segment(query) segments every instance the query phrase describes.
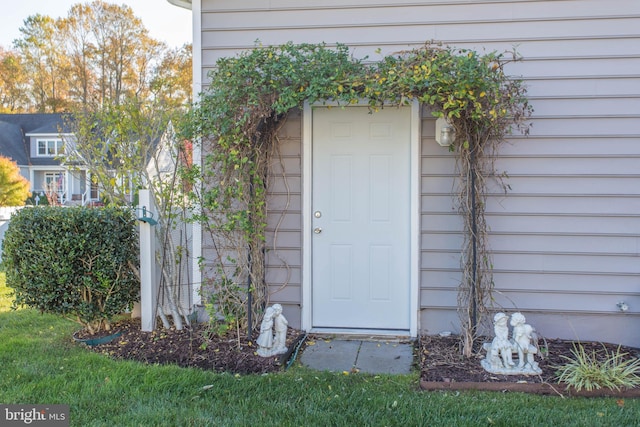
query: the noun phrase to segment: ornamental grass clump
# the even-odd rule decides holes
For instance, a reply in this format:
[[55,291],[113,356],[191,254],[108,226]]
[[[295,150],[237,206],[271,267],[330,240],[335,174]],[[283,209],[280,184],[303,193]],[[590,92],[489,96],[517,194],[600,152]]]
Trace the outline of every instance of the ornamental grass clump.
[[625,388],[632,388],[640,385],[640,359],[620,350],[620,346],[616,351],[611,353],[604,348],[603,353],[592,350],[589,354],[582,345],[574,345],[572,352],[573,357],[561,356],[569,362],[557,368],[557,378],[560,383],[564,383],[574,388],[578,391],[585,389],[589,391],[596,389],[607,388],[618,390]]

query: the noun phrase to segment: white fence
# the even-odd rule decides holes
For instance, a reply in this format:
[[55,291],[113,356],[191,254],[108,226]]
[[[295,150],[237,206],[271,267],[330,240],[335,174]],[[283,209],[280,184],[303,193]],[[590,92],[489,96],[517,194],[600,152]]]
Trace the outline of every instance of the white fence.
[[0,260],[1,262],[2,253],[1,249],[4,238],[4,234],[8,227],[10,218],[12,214],[23,208],[21,205],[17,207],[0,207]]

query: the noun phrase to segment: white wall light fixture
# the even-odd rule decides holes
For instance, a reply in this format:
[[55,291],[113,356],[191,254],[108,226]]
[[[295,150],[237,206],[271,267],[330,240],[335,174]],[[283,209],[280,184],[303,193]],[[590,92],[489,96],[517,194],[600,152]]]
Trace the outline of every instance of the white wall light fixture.
[[437,118],[435,125],[435,138],[437,143],[442,146],[450,146],[453,142],[455,137],[454,133],[454,129],[452,125],[444,118]]

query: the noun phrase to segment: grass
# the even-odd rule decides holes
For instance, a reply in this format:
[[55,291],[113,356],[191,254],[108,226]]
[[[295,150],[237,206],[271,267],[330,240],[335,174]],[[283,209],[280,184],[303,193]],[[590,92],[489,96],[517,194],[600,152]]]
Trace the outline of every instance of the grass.
[[[634,426],[640,418],[640,399],[623,401],[610,398],[574,398],[546,397],[515,393],[465,392],[425,392],[418,390],[418,373],[397,376],[347,375],[311,371],[296,365],[284,373],[264,375],[238,376],[170,366],[145,365],[137,362],[119,362],[85,350],[73,342],[70,335],[79,326],[66,320],[27,309],[10,311],[3,302],[0,312],[0,403],[69,404],[72,426],[345,426],[478,426],[484,425],[509,426],[552,425],[575,426]],[[0,286],[0,295],[5,295],[7,288]]]
[[12,300],[13,300],[11,295],[14,291],[10,288],[6,287],[5,283],[6,277],[4,272],[0,272],[0,313],[10,311],[12,304]]

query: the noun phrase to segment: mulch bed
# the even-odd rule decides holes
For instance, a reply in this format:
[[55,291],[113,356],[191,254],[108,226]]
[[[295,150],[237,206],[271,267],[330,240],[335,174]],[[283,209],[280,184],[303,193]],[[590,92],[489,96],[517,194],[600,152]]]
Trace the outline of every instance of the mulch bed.
[[[174,328],[167,329],[159,328],[151,332],[142,332],[140,318],[118,322],[113,329],[123,332],[118,338],[108,343],[86,347],[92,350],[120,360],[134,360],[152,364],[172,364],[184,367],[192,367],[223,372],[246,374],[258,374],[281,371],[288,354],[264,358],[255,354],[257,347],[247,339],[246,334],[232,331],[223,337],[208,336],[204,324],[200,323],[178,330]],[[289,327],[287,339],[287,347],[293,350],[299,338],[299,332]]]
[[[220,372],[247,374],[258,374],[281,371],[296,350],[304,351],[304,344],[302,340],[305,334],[292,328],[288,329],[287,344],[289,352],[283,355],[264,358],[256,355],[257,346],[248,340],[245,332],[231,331],[223,337],[206,334],[205,324],[196,324],[179,331],[174,328],[156,330],[152,332],[141,332],[140,319],[126,319],[115,325],[114,329],[123,333],[113,341],[88,348],[116,359],[135,360],[151,364],[173,364],[184,367],[193,367]],[[462,357],[459,337],[453,335],[448,337],[434,336],[421,336],[415,343],[416,366],[420,371],[420,385],[423,390],[472,390],[518,391],[543,394],[597,396],[640,397],[640,389],[620,390],[594,390],[590,392],[571,390],[558,384],[555,378],[555,366],[565,363],[562,355],[571,356],[572,342],[561,340],[547,340],[543,343],[544,357],[535,356],[542,371],[542,375],[495,375],[484,370],[480,364],[485,352],[478,353],[474,358]],[[610,354],[619,350],[617,345],[590,342],[581,342],[587,352],[607,350]],[[640,349],[621,347],[621,351],[636,357],[640,356]]]
[[[566,364],[567,360],[561,356],[573,357],[574,342],[557,339],[540,341],[542,355],[536,355],[535,359],[543,372],[539,375],[500,375],[489,373],[483,369],[480,362],[486,356],[484,351],[476,353],[472,358],[462,357],[460,337],[452,335],[448,337],[434,336],[424,336],[419,339],[419,365],[421,369],[421,388],[425,390],[464,390],[515,391],[551,395],[640,397],[640,388],[620,390],[602,389],[588,391],[583,389],[579,391],[559,384],[556,379],[556,366]],[[591,355],[593,350],[601,355],[605,349],[610,355],[618,351],[618,346],[609,343],[581,342],[587,354]],[[632,357],[640,357],[640,349],[620,346],[621,353],[627,353]]]

